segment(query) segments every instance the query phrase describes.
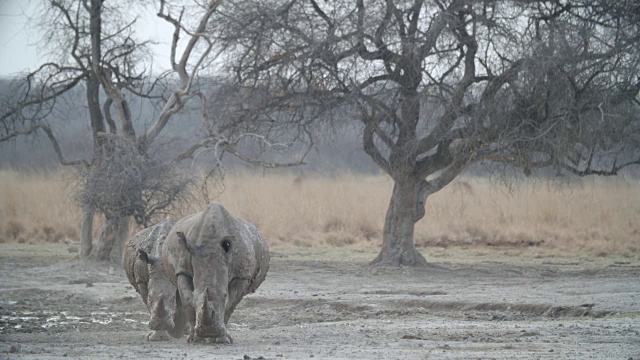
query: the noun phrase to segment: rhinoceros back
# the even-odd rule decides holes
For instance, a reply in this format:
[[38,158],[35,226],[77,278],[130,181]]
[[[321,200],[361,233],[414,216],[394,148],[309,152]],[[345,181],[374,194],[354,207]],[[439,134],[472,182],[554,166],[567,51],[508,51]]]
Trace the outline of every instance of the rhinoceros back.
[[157,259],[162,259],[162,247],[166,237],[174,223],[166,219],[165,221],[144,229],[139,232],[128,241],[123,256],[123,263],[130,283],[137,290],[138,282],[148,280],[144,278],[147,276],[145,269],[136,269],[136,266],[141,267],[136,263],[138,250],[142,250],[147,253],[150,257]]

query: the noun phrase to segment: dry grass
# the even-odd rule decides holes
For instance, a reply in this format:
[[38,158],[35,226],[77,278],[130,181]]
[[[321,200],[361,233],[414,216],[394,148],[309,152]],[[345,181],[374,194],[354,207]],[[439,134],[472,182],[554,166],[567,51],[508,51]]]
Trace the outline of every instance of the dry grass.
[[[492,184],[485,179],[464,178],[455,182],[427,200],[427,216],[417,224],[415,238],[417,246],[539,246],[548,249],[603,255],[614,254],[637,257],[640,249],[640,182],[622,179],[595,179],[568,186],[538,182],[518,183],[509,192],[506,187]],[[346,175],[334,178],[298,178],[292,175],[270,175],[266,177],[251,175],[239,175],[226,178],[226,189],[218,199],[234,213],[255,223],[273,245],[318,246],[376,245],[380,243],[383,220],[393,183],[384,177]],[[22,242],[77,240],[79,233],[80,212],[72,202],[62,176],[41,174],[21,174],[11,171],[0,171],[0,241]],[[204,204],[199,202],[181,210],[176,217],[201,209]]]
[[433,195],[428,201],[427,216],[416,228],[416,244],[434,244],[473,243],[492,245],[512,245],[539,246],[573,252],[601,255],[614,254],[634,257],[640,253],[640,182],[610,179],[592,179],[572,184],[561,184],[537,181],[517,184],[512,190],[491,184],[486,179],[473,179],[459,180],[441,192]]
[[79,239],[81,212],[70,199],[71,189],[67,187],[68,181],[60,174],[34,173],[21,173],[10,170],[2,170],[0,174],[0,242],[36,243],[41,242],[60,242],[68,239],[75,240]]

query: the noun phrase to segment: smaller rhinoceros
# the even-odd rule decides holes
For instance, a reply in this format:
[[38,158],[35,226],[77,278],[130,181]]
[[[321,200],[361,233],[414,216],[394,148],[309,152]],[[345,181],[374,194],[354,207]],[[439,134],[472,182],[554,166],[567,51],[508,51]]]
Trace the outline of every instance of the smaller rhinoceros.
[[158,341],[167,340],[169,334],[173,337],[180,337],[185,334],[187,318],[180,305],[176,287],[170,282],[165,273],[163,266],[162,251],[165,238],[174,224],[171,220],[167,219],[163,222],[140,231],[128,241],[123,253],[123,262],[129,281],[139,294],[146,305],[150,315],[149,327],[151,331],[147,335],[147,341]]
[[196,342],[209,339],[217,343],[233,343],[232,337],[226,332],[226,325],[236,306],[246,294],[254,292],[264,280],[269,267],[269,253],[268,246],[264,238],[252,224],[230,214],[221,204],[214,202],[203,211],[192,215],[178,221],[167,236],[163,251],[165,270],[168,277],[178,289],[180,299],[189,320],[189,333],[188,342]]

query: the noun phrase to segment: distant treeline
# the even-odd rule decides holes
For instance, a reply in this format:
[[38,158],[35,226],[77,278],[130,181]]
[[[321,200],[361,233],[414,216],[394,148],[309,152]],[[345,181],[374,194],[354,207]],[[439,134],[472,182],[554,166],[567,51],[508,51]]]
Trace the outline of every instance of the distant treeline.
[[[379,174],[383,173],[362,149],[360,122],[345,116],[335,121],[321,124],[314,129],[314,147],[305,160],[305,165],[286,169],[268,170],[273,171],[306,174],[320,173],[330,175],[346,172],[358,174]],[[48,120],[58,139],[62,150],[66,157],[70,159],[82,158],[90,161],[92,155],[91,132],[87,107],[83,102],[84,89],[80,86],[64,95],[57,103]],[[0,142],[0,168],[9,167],[20,170],[39,170],[54,169],[59,166],[56,156],[47,138],[41,133],[34,136],[23,136],[7,142]],[[170,159],[183,150],[190,137],[202,130],[199,107],[192,107],[174,116],[168,127],[171,136],[156,150]],[[138,132],[145,130],[159,110],[150,102],[131,97],[131,111],[134,116],[134,126]],[[473,166],[466,170],[467,175],[481,176],[501,174],[520,176],[520,171],[511,167],[501,168],[491,163],[482,163]],[[0,99],[6,101],[16,94],[15,89],[20,86],[19,81],[0,77]],[[248,164],[227,155],[223,160],[225,168],[262,171],[258,166]],[[214,160],[204,152],[194,160],[185,161],[184,167],[190,171],[198,171],[204,162]],[[557,175],[552,169],[539,169],[532,175],[548,177]],[[305,148],[304,144],[293,144],[293,155],[301,155]],[[623,172],[634,177],[640,176],[640,170],[632,167]],[[274,153],[266,154],[267,159],[277,161],[285,157]],[[212,79],[207,91],[214,92],[221,87]],[[215,103],[209,106],[210,116],[216,116]],[[292,157],[292,153],[288,152],[286,156]]]
[[[378,173],[378,168],[363,151],[356,122],[344,118],[339,125],[315,129],[315,141],[314,148],[307,157],[305,166],[287,171],[300,172],[339,172],[349,170],[356,173]],[[55,106],[55,110],[47,120],[53,129],[60,143],[61,148],[66,157],[71,159],[80,158],[90,160],[92,155],[91,132],[87,107],[82,101],[84,89],[80,87],[65,94]],[[42,133],[34,136],[22,136],[8,142],[0,143],[0,167],[10,167],[18,169],[50,169],[58,166],[58,161],[46,137]],[[198,134],[202,127],[199,108],[190,108],[174,116],[168,126],[171,137],[158,149],[168,157],[177,154],[183,147],[180,140]],[[159,110],[150,101],[141,101],[136,97],[131,97],[130,102],[136,131],[140,132],[146,129]],[[20,85],[18,81],[6,78],[0,78],[0,97],[7,102]],[[256,168],[231,157],[224,157],[225,166],[229,168],[243,167]],[[197,157],[195,162],[188,164],[190,168],[196,168],[199,161],[207,161],[207,155]],[[210,110],[210,116],[216,116],[214,103]],[[215,84],[210,86],[211,92],[218,88]],[[269,156],[277,158],[277,153]]]

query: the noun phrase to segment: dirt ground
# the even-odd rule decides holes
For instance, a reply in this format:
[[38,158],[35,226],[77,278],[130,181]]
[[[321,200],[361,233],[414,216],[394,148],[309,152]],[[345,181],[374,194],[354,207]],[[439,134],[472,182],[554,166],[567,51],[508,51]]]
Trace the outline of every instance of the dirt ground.
[[123,270],[108,264],[98,264],[77,260],[66,245],[32,245],[0,244],[0,359],[55,359],[59,358],[110,359],[417,359],[640,359],[640,259],[633,258],[581,257],[542,253],[534,249],[425,249],[431,267],[424,270],[399,269],[373,272],[367,269],[366,260],[375,256],[375,248],[275,249],[267,279],[255,294],[246,297],[231,318],[229,330],[235,341],[234,345],[187,344],[185,338],[162,343],[145,342],[148,317],[142,301],[128,283]]

